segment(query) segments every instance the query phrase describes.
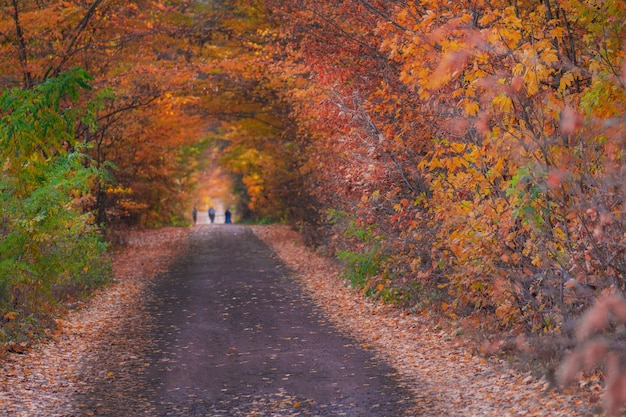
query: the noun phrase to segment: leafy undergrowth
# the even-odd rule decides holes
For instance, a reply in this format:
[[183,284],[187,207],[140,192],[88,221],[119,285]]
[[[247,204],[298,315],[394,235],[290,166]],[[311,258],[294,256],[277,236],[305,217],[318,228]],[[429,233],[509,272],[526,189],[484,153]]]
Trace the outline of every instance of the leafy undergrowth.
[[[99,291],[82,306],[57,321],[57,332],[48,342],[37,346],[24,355],[12,354],[3,359],[0,369],[0,415],[21,417],[85,415],[76,399],[89,396],[88,387],[96,381],[103,385],[115,384],[120,394],[128,393],[135,383],[134,375],[122,375],[116,368],[133,368],[138,357],[132,353],[142,349],[136,345],[144,343],[138,336],[142,322],[140,307],[146,286],[153,277],[167,270],[184,248],[184,241],[189,229],[170,228],[157,231],[134,232],[125,237],[125,246],[113,255],[113,266],[116,283]],[[111,364],[111,368],[95,368],[91,365],[98,363]],[[89,411],[88,415],[99,415]]]
[[602,413],[599,403],[601,386],[597,384],[590,390],[573,389],[558,391],[544,378],[514,369],[503,357],[486,356],[490,348],[497,349],[501,346],[481,346],[476,344],[475,339],[462,335],[458,327],[447,326],[435,318],[424,314],[410,314],[402,310],[368,300],[358,292],[347,287],[336,264],[312,252],[301,243],[300,236],[288,227],[273,226],[269,227],[254,227],[255,233],[273,247],[284,263],[295,272],[301,283],[337,326],[360,340],[364,347],[369,348],[393,366],[402,376],[407,388],[413,391],[417,402],[417,416],[507,416],[514,415],[537,416],[587,416]]

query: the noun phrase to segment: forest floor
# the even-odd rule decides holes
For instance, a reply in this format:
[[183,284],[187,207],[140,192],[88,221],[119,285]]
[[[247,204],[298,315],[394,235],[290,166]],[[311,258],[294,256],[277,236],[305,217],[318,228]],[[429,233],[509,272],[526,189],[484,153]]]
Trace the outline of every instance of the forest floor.
[[[501,358],[481,355],[471,340],[426,315],[412,314],[365,299],[356,291],[347,287],[335,263],[313,252],[302,244],[298,234],[283,226],[254,226],[252,231],[273,249],[305,291],[319,307],[327,319],[369,351],[395,369],[404,388],[413,394],[415,416],[588,416],[600,414],[600,387],[584,394],[575,389],[558,392],[552,388],[547,380],[516,370]],[[23,354],[10,354],[0,366],[0,416],[60,416],[101,415],[96,411],[80,412],[76,410],[97,410],[99,405],[88,387],[116,384],[116,394],[122,399],[134,390],[134,375],[124,370],[144,367],[141,352],[147,348],[144,327],[146,319],[142,305],[146,292],[156,277],[170,269],[185,250],[191,229],[174,228],[157,231],[134,232],[128,236],[126,247],[115,254],[114,263],[116,284],[102,290],[58,322],[59,328],[50,340]],[[77,402],[95,402],[92,407],[82,407]]]

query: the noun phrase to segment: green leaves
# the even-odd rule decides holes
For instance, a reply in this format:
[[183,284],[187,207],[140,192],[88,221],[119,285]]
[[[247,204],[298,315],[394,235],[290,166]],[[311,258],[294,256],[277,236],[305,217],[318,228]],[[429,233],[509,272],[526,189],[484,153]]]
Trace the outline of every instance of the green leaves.
[[[104,254],[106,246],[100,237],[89,212],[84,210],[84,202],[90,198],[90,188],[98,172],[90,166],[90,160],[82,151],[85,147],[75,141],[74,128],[80,114],[88,113],[83,108],[73,109],[69,104],[77,100],[82,89],[87,88],[89,78],[83,70],[76,69],[55,79],[51,79],[29,91],[15,89],[4,92],[0,100],[0,159],[5,162],[0,169],[0,313],[15,311],[22,317],[30,316],[45,318],[53,312],[52,306],[58,301],[70,295],[68,291],[84,290],[99,282],[106,280],[108,267]],[[8,329],[10,334],[16,329]]]
[[2,114],[0,121],[0,156],[7,164],[4,169],[8,169],[13,174],[36,171],[40,165],[46,165],[56,155],[62,155],[75,145],[74,126],[76,119],[76,111],[70,105],[61,110],[62,101],[68,99],[73,102],[78,99],[80,89],[89,88],[88,82],[90,79],[84,70],[76,68],[54,79],[50,79],[31,90],[10,89],[4,92],[0,98],[0,110]]

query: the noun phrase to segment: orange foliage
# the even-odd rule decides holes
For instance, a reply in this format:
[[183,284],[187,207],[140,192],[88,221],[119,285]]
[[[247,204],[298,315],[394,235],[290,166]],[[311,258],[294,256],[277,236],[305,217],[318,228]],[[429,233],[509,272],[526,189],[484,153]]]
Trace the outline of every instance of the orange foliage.
[[[132,225],[154,226],[181,222],[188,210],[195,184],[195,170],[199,169],[206,145],[202,138],[216,123],[208,92],[218,83],[207,75],[217,67],[211,59],[212,50],[206,50],[224,39],[224,20],[232,18],[222,10],[193,2],[181,2],[97,0],[92,2],[66,1],[37,2],[33,1],[11,1],[0,7],[0,58],[4,64],[0,72],[0,86],[5,87],[21,86],[29,88],[73,66],[81,66],[94,76],[94,95],[100,95],[97,120],[89,121],[78,129],[82,141],[93,145],[89,151],[98,166],[107,166],[116,184],[113,188],[105,178],[94,187],[94,205],[99,223],[118,224],[122,221]],[[209,31],[205,25],[213,23]]]
[[[626,12],[621,2],[606,2],[601,6],[576,1],[532,3],[482,2],[471,5],[434,0],[425,2],[339,1],[285,3],[267,0],[272,16],[280,25],[276,32],[283,52],[281,66],[290,77],[299,77],[288,95],[301,127],[315,142],[309,147],[317,196],[327,208],[353,213],[357,227],[373,226],[383,243],[385,280],[400,289],[415,284],[447,289],[453,305],[491,311],[503,326],[525,325],[536,331],[556,330],[599,289],[610,287],[626,289],[624,190],[625,157],[622,130],[625,98],[623,66]],[[337,247],[364,250],[363,243],[337,237],[332,242]],[[415,295],[422,301],[430,295],[424,292]]]
[[[626,11],[623,2],[552,1],[478,2],[351,0],[300,1],[254,0],[220,3],[138,1],[8,2],[0,16],[0,57],[9,64],[0,74],[2,86],[31,86],[69,65],[83,65],[96,76],[96,87],[113,87],[101,101],[99,131],[82,130],[97,164],[115,162],[119,188],[101,183],[95,198],[102,215],[147,224],[179,221],[192,202],[197,171],[205,169],[210,147],[219,150],[221,163],[232,173],[242,193],[239,211],[253,217],[313,224],[315,236],[332,250],[374,254],[377,264],[368,287],[390,289],[408,303],[447,302],[446,314],[456,315],[476,309],[491,314],[503,326],[525,326],[538,332],[557,329],[604,288],[626,289],[624,109],[626,105],[624,50]],[[351,230],[367,231],[367,239],[322,221],[327,209],[349,214]]]

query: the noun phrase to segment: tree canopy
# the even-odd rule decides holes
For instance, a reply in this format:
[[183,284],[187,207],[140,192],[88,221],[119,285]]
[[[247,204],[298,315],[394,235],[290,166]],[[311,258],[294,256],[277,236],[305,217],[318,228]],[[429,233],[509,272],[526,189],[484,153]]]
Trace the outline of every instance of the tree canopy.
[[538,2],[413,2],[356,0],[345,2],[266,2],[277,25],[274,58],[280,57],[281,75],[294,79],[288,92],[300,129],[307,131],[308,153],[317,166],[313,170],[313,195],[332,212],[335,238],[331,242],[346,260],[363,290],[386,299],[432,300],[453,318],[468,308],[495,317],[501,326],[523,326],[540,332],[558,329],[596,294],[613,289],[624,290],[626,266],[624,224],[624,26],[626,9],[623,2],[550,1]]
[[[92,171],[88,193],[80,197],[82,210],[94,213],[90,222],[112,228],[125,224],[147,226],[185,223],[197,196],[198,183],[218,163],[231,177],[238,196],[237,214],[243,218],[289,222],[302,228],[311,241],[343,259],[354,283],[373,296],[422,308],[438,309],[454,318],[469,314],[489,316],[495,325],[544,332],[557,330],[597,294],[626,286],[624,107],[626,103],[624,61],[626,6],[620,1],[563,0],[446,2],[442,1],[306,0],[158,1],[154,0],[32,1],[9,0],[0,5],[0,84],[8,100],[62,80],[77,66],[90,75],[92,88],[77,96],[71,90],[52,107],[56,136],[45,128],[32,133],[33,143],[11,143],[13,122],[3,124],[4,169],[15,177],[70,161],[76,152],[86,155],[81,164]],[[28,152],[15,146],[27,146],[36,161],[20,174],[11,158],[24,158]],[[18,111],[6,105],[0,115],[14,118]],[[48,117],[37,111],[26,123]],[[37,188],[19,190],[26,197]],[[5,234],[17,226],[2,226]]]

